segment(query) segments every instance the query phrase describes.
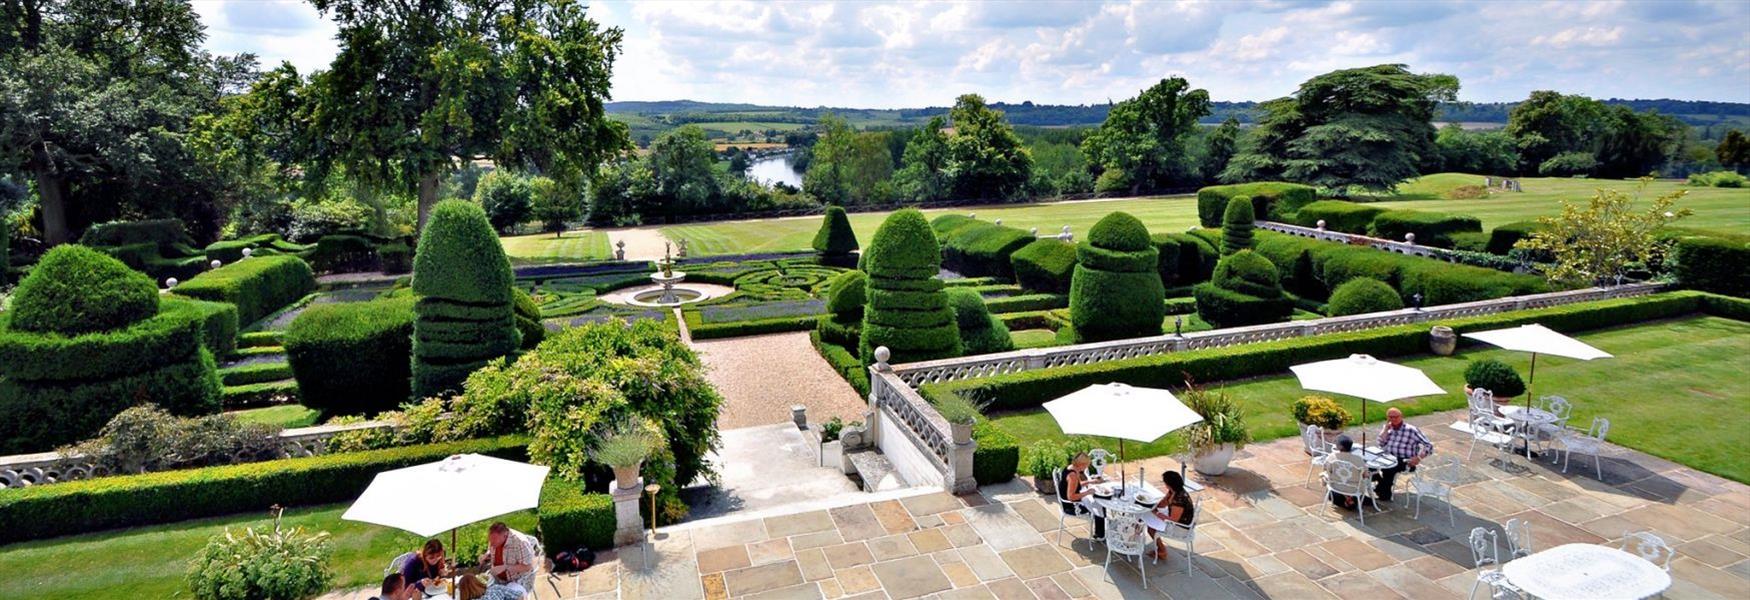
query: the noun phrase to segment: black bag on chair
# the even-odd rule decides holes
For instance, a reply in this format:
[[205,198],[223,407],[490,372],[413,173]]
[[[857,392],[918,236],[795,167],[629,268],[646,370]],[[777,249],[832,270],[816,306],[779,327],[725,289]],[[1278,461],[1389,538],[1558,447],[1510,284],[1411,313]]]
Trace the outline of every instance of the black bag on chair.
[[591,567],[597,558],[594,551],[586,547],[570,552],[562,552],[555,556],[553,571],[557,573],[565,573],[581,571]]

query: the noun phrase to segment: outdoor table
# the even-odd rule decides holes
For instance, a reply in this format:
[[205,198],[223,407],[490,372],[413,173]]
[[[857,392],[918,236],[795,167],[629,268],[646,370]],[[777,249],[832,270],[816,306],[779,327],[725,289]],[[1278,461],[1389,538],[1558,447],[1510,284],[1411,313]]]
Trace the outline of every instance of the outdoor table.
[[1133,483],[1119,490],[1117,482],[1106,482],[1092,486],[1095,490],[1095,504],[1103,508],[1111,508],[1130,503],[1140,506],[1151,507],[1165,495],[1161,492],[1139,482]]
[[1556,415],[1542,409],[1513,405],[1499,407],[1501,414],[1514,421],[1517,436],[1525,441],[1525,454],[1527,458],[1531,459],[1531,441],[1537,427],[1556,422]]
[[1370,471],[1380,471],[1390,469],[1398,465],[1399,459],[1377,447],[1367,447],[1369,448],[1352,450],[1351,452],[1362,457]]
[[1670,574],[1651,562],[1619,549],[1589,544],[1566,544],[1535,553],[1506,563],[1501,569],[1509,582],[1531,596],[1548,600],[1582,599],[1593,600],[1624,598],[1646,598],[1664,592],[1672,583]]

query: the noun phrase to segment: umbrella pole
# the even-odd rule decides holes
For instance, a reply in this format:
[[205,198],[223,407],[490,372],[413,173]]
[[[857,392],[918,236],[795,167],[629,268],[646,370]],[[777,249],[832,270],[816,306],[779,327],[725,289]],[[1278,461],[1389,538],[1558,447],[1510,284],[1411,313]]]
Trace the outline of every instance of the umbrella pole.
[[[452,568],[450,578],[450,588],[453,593],[459,594],[458,577],[459,568]],[[451,529],[451,539],[450,552],[458,554],[458,567],[460,563],[459,547],[457,545],[457,529]]]
[[1526,406],[1529,411],[1531,407],[1533,395],[1532,391],[1535,381],[1535,370],[1538,353],[1534,352],[1531,355],[1530,368],[1526,392],[1527,400]]
[[1366,447],[1366,431],[1367,427],[1366,418],[1366,408],[1368,401],[1366,398],[1361,398],[1361,405],[1360,430],[1361,443],[1361,447],[1364,451]]
[[1126,473],[1124,468],[1125,454],[1125,440],[1120,437],[1120,453],[1119,468],[1121,476],[1121,488],[1120,493],[1121,495],[1126,487]]

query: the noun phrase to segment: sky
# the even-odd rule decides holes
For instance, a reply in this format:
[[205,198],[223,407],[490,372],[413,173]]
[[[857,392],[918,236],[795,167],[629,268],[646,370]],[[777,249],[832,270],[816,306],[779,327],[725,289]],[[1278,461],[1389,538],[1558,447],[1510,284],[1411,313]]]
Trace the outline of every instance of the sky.
[[[1549,89],[1601,98],[1666,98],[1750,102],[1750,1],[1353,1],[915,2],[699,2],[676,0],[660,2],[592,2],[590,17],[625,31],[624,51],[614,67],[614,100],[690,100],[815,107],[893,108],[949,105],[960,93],[977,92],[992,101],[1082,104],[1121,100],[1167,76],[1182,76],[1217,100],[1264,100],[1288,95],[1305,79],[1334,69],[1404,62],[1414,71],[1454,74],[1461,80],[1460,99],[1479,102],[1522,100],[1533,90]],[[254,52],[266,67],[288,60],[305,73],[326,67],[337,51],[335,27],[306,2],[290,0],[194,0],[208,31],[207,47],[217,53]]]

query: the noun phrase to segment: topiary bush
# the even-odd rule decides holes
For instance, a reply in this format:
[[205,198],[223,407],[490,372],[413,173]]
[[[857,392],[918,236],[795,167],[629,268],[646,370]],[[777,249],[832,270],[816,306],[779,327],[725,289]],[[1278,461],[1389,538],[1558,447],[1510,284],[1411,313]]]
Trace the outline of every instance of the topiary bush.
[[990,313],[981,295],[972,289],[956,288],[947,291],[949,303],[955,314],[957,326],[967,354],[983,354],[1009,351],[1015,349],[1007,326]]
[[996,277],[1006,279],[1013,279],[1012,254],[1036,239],[1031,234],[1022,230],[954,215],[944,215],[931,224],[943,249],[943,266],[966,277]]
[[833,277],[827,284],[827,317],[819,319],[817,326],[821,340],[848,348],[857,347],[860,337],[861,325],[867,302],[867,276],[861,271],[851,270]]
[[1211,282],[1198,285],[1194,290],[1198,315],[1205,321],[1217,327],[1231,327],[1284,321],[1292,314],[1293,304],[1283,293],[1275,266],[1260,254],[1250,250],[1243,250],[1220,260],[1216,267]]
[[534,348],[544,339],[546,330],[541,320],[542,316],[541,309],[527,293],[519,288],[513,288],[513,311],[516,327],[520,335],[520,348],[525,350]]
[[1253,232],[1255,219],[1253,207],[1249,197],[1239,196],[1230,200],[1224,213],[1222,229],[1222,256],[1228,256],[1241,250],[1252,249],[1254,242]]
[[1322,200],[1303,206],[1296,214],[1295,223],[1308,227],[1316,227],[1319,220],[1325,221],[1327,230],[1356,234],[1367,234],[1369,226],[1377,215],[1386,212],[1383,208],[1350,202],[1334,200]]
[[1739,240],[1700,236],[1686,236],[1678,239],[1675,244],[1676,265],[1674,272],[1678,282],[1685,287],[1739,297],[1750,297],[1750,247],[1750,243]]
[[226,302],[237,306],[240,322],[253,323],[315,291],[316,285],[314,274],[309,264],[294,256],[277,255],[248,258],[201,274],[176,286],[172,292],[182,296],[211,301]]
[[1015,281],[1025,289],[1033,291],[1058,294],[1067,293],[1070,289],[1076,264],[1076,245],[1052,238],[1039,238],[1014,251],[1010,258]]
[[31,272],[45,275],[25,277],[15,289],[10,314],[11,328],[24,331],[72,335],[116,329],[154,316],[158,311],[158,292],[153,282],[145,275],[130,269],[118,260],[81,245],[62,245],[44,254]]
[[1316,189],[1310,186],[1280,182],[1256,182],[1241,184],[1211,186],[1200,189],[1197,194],[1197,205],[1200,224],[1204,227],[1212,228],[1221,226],[1224,212],[1232,198],[1242,196],[1250,197],[1255,215],[1266,220],[1291,221],[1300,208],[1317,200]]
[[1151,242],[1157,252],[1157,270],[1165,287],[1172,287],[1178,280],[1181,267],[1181,252],[1187,251],[1195,254],[1196,249],[1182,250],[1180,240],[1168,234],[1155,234],[1150,236]]
[[1470,388],[1490,390],[1496,398],[1506,398],[1517,397],[1525,392],[1525,385],[1519,374],[1510,366],[1504,362],[1496,359],[1483,359],[1470,362],[1464,372],[1464,380]]
[[868,302],[861,330],[858,354],[865,363],[875,363],[874,349],[885,346],[891,351],[890,362],[899,363],[958,356],[963,348],[941,281],[935,277],[940,270],[941,254],[935,235],[921,212],[915,209],[904,209],[893,213],[881,224],[864,256],[866,269]]
[[856,263],[853,255],[860,247],[845,211],[841,206],[827,206],[822,224],[812,241],[812,248],[819,254],[823,264],[848,267]]
[[194,300],[171,295],[163,297],[160,302],[161,310],[186,310],[198,316],[203,334],[202,344],[216,357],[228,356],[236,349],[240,324],[236,307],[229,303]]
[[1369,225],[1367,232],[1370,236],[1397,241],[1406,241],[1406,234],[1415,234],[1415,244],[1445,248],[1453,248],[1455,244],[1454,235],[1465,233],[1482,233],[1481,220],[1471,216],[1404,210],[1389,210],[1376,215]]
[[281,338],[293,376],[298,381],[303,404],[335,414],[367,414],[393,409],[409,398],[414,325],[414,297],[402,297],[364,302],[314,305],[294,319]]
[[155,219],[139,221],[114,221],[92,225],[81,237],[79,243],[86,246],[120,246],[132,244],[147,243],[164,246],[176,244],[193,245],[194,241],[186,232],[182,222],[177,219]]
[[1356,277],[1342,284],[1331,294],[1326,311],[1328,316],[1343,316],[1401,309],[1404,305],[1397,292],[1387,284],[1379,280],[1365,277]]
[[510,264],[484,212],[478,206],[462,201],[445,201],[434,207],[417,245],[411,288],[418,297],[413,339],[412,390],[414,397],[427,397],[458,389],[469,373],[518,349],[520,341],[514,318],[512,287],[515,281]]
[[1086,342],[1159,335],[1165,312],[1164,300],[1165,292],[1158,269],[1158,254],[1144,225],[1133,216],[1122,212],[1114,212],[1101,219],[1090,231],[1087,239],[1077,246],[1078,264],[1074,271],[1070,295],[1071,320],[1077,342]]

